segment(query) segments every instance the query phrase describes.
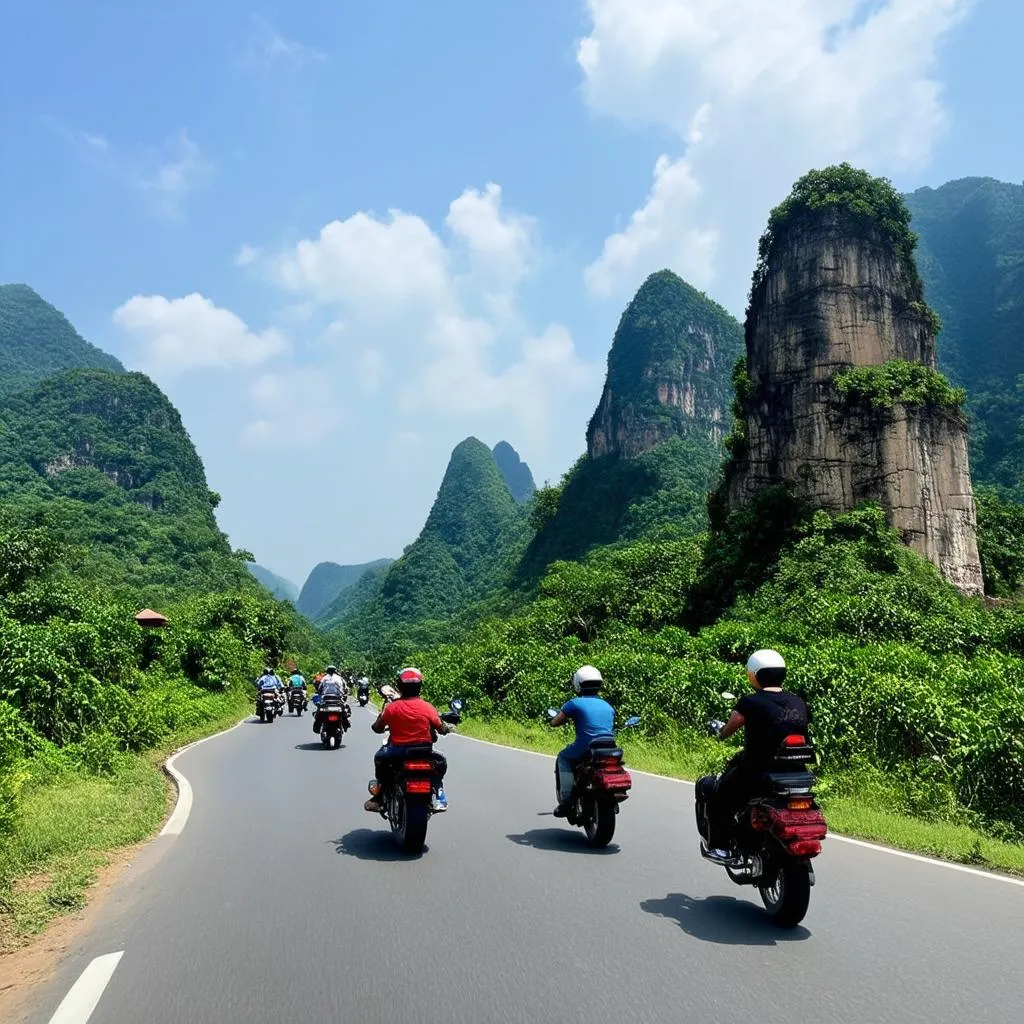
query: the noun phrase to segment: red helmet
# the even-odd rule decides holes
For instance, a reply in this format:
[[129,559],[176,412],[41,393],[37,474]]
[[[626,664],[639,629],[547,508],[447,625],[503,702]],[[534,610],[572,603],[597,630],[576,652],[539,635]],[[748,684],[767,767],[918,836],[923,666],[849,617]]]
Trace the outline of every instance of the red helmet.
[[423,682],[423,675],[419,669],[412,667],[402,669],[397,675],[396,680],[397,687],[402,697],[419,696]]

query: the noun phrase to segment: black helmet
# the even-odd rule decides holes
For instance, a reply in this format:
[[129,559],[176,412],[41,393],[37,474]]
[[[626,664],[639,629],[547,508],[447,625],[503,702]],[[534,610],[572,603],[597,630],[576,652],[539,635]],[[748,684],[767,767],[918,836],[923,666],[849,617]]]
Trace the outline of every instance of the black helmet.
[[327,675],[336,674],[337,670],[336,665],[328,665],[325,670]]
[[402,697],[412,697],[419,696],[422,688],[423,680],[423,676],[420,670],[416,668],[410,667],[401,670],[396,677],[396,685]]

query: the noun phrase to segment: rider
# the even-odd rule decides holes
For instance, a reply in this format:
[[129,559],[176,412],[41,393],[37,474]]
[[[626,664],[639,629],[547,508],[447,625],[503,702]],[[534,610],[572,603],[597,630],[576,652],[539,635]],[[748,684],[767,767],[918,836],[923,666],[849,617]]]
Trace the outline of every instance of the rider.
[[303,707],[307,705],[306,698],[306,681],[303,675],[297,669],[288,677],[287,686],[292,692],[299,691],[302,696]]
[[[382,783],[390,773],[390,761],[403,756],[407,746],[432,745],[436,734],[446,735],[453,730],[442,720],[434,707],[420,697],[423,680],[420,670],[410,667],[400,671],[395,679],[399,694],[398,700],[388,701],[371,727],[374,732],[381,734],[390,729],[389,742],[377,751],[374,760],[376,783]],[[448,806],[443,781],[447,768],[447,762],[443,755],[434,750],[433,755],[438,786],[432,798],[432,811],[445,812]],[[375,797],[364,804],[366,811],[378,812],[382,809]]]
[[273,691],[277,700],[281,697],[283,686],[282,680],[279,678],[271,667],[266,666],[263,673],[256,681],[256,687],[259,692]]
[[572,680],[573,689],[577,696],[566,703],[562,708],[549,722],[551,727],[559,727],[571,720],[575,724],[576,740],[557,755],[555,771],[558,804],[554,812],[555,817],[567,817],[575,781],[574,770],[587,753],[593,740],[614,737],[614,710],[611,705],[597,695],[604,680],[597,668],[585,664],[574,673]]
[[732,824],[735,815],[758,790],[761,780],[786,737],[791,734],[806,735],[809,713],[805,701],[797,695],[782,688],[787,669],[783,657],[776,650],[762,649],[751,654],[746,666],[748,680],[755,692],[744,696],[739,700],[728,721],[717,733],[724,740],[744,728],[744,748],[729,761],[721,775],[703,777],[697,784],[708,809],[709,833],[707,839],[710,855],[717,859],[728,859],[733,855],[730,849]]
[[318,693],[315,702],[317,709],[314,714],[313,723],[313,733],[320,733],[321,712],[326,702],[341,704],[343,709],[343,717],[344,729],[348,729],[348,720],[346,699],[348,695],[348,688],[342,676],[338,674],[335,665],[328,665],[324,674],[316,685]]

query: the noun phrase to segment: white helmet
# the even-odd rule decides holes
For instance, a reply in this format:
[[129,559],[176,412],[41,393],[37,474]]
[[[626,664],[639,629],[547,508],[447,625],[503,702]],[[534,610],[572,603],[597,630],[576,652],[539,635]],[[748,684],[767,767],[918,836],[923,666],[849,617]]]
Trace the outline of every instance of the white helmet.
[[748,660],[746,668],[755,678],[760,680],[760,673],[765,670],[773,670],[768,673],[768,678],[777,685],[785,678],[786,670],[786,664],[782,656],[777,651],[770,649],[761,649],[754,652]]
[[597,692],[603,683],[603,677],[598,669],[589,665],[584,665],[575,672],[572,679],[573,690],[577,694],[593,694]]

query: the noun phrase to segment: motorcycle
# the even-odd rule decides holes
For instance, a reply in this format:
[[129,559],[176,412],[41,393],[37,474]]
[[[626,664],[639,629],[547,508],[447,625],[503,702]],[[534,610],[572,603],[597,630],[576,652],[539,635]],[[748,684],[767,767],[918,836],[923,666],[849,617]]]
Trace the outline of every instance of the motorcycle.
[[308,703],[308,699],[306,691],[304,687],[290,687],[287,693],[287,705],[289,713],[295,713],[298,717],[307,709]]
[[315,696],[317,711],[314,720],[314,731],[318,733],[324,747],[330,749],[338,749],[341,744],[344,732],[350,727],[350,709],[348,705],[343,699],[336,697],[330,697],[318,700]]
[[[401,850],[406,853],[421,853],[424,846],[429,818],[433,814],[432,797],[439,783],[431,743],[420,746],[410,746],[404,752],[404,759],[393,762],[390,777],[382,784],[373,779],[368,792],[380,803],[380,815],[389,821],[392,833]],[[452,700],[449,704],[450,711],[440,714],[442,721],[454,726],[461,722],[462,700]],[[382,745],[388,745],[386,736]]]
[[280,712],[279,696],[276,690],[259,690],[256,696],[256,715],[263,723],[272,723]]
[[[595,848],[605,848],[613,838],[620,804],[627,799],[633,780],[624,765],[623,752],[613,737],[593,741],[587,753],[574,770],[574,785],[566,818],[569,824],[583,827],[589,845]],[[636,728],[642,719],[633,715],[624,722],[624,728]],[[559,713],[550,707],[545,714],[549,721]]]
[[[794,927],[802,921],[809,907],[810,889],[816,883],[811,860],[820,854],[822,841],[827,836],[827,823],[813,793],[815,777],[807,767],[817,758],[814,744],[804,735],[793,734],[785,737],[768,769],[761,792],[750,800],[735,816],[734,838],[737,855],[726,862],[711,856],[708,849],[709,824],[706,794],[698,782],[696,802],[697,827],[701,836],[700,851],[702,857],[723,867],[734,884],[757,886],[768,916],[780,927]],[[708,730],[717,735],[724,723],[712,721]]]
[[369,699],[369,683],[360,683],[358,687],[358,693],[357,698],[359,706],[363,707],[367,706]]

